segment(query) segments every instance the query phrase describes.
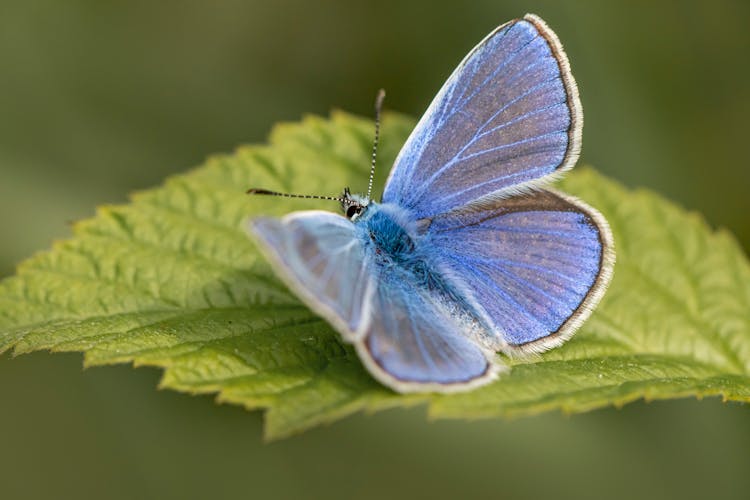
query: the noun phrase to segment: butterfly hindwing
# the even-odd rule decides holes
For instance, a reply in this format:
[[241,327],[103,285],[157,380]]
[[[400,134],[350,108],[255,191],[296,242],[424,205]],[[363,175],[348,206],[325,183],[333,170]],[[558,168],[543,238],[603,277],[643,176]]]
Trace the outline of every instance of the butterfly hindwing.
[[414,277],[398,270],[389,269],[378,281],[378,289],[374,297],[372,321],[363,343],[357,346],[359,354],[370,370],[382,382],[403,392],[434,390],[445,392],[462,390],[485,383],[495,377],[502,367],[491,352],[474,341],[468,333],[469,321],[436,294],[425,288],[416,286]]
[[516,351],[541,351],[563,343],[589,314],[601,297],[610,279],[614,260],[611,233],[605,220],[597,211],[572,197],[547,190],[499,201],[495,205],[445,214],[431,220],[425,240],[455,275],[462,277],[474,300],[486,314],[479,314],[507,345],[496,345],[497,349]]
[[541,181],[572,167],[578,158],[582,125],[582,113],[576,85],[570,72],[568,61],[555,34],[536,16],[529,15],[500,27],[479,44],[455,70],[436,97],[400,152],[385,188],[383,202],[392,202],[412,211],[417,218],[433,217],[485,197],[503,197],[536,185]]

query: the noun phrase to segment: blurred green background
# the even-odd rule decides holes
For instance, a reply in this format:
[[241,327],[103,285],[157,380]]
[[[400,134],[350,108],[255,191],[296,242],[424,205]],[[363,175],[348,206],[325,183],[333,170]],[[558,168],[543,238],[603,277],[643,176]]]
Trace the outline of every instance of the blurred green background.
[[[750,1],[475,1],[471,2],[231,1],[0,1],[0,276],[8,276],[21,259],[69,234],[68,222],[91,215],[97,204],[125,201],[129,192],[159,184],[164,177],[200,163],[207,154],[230,151],[240,143],[263,141],[273,123],[310,113],[325,114],[335,107],[370,116],[376,88],[387,88],[386,107],[419,116],[462,55],[496,25],[528,11],[543,16],[563,40],[580,87],[585,113],[583,160],[630,186],[647,186],[703,214],[714,227],[727,227],[750,249],[750,157],[748,149],[750,106]],[[750,411],[741,405],[725,405],[716,400],[643,403],[571,417],[554,414],[514,421],[426,423],[422,408],[358,417],[279,443],[261,443],[261,415],[213,403],[210,398],[155,391],[157,370],[116,367],[82,371],[80,354],[0,357],[0,498],[537,498],[541,495],[562,498],[747,498],[750,485]]]

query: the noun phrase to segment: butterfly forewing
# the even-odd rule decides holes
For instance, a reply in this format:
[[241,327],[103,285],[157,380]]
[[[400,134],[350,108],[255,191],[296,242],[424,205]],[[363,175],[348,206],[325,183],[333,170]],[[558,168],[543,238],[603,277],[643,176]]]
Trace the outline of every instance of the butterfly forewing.
[[480,43],[457,68],[436,97],[400,152],[385,188],[383,202],[391,202],[411,210],[417,218],[431,217],[486,197],[506,197],[538,183],[543,179],[573,166],[579,154],[582,116],[576,85],[570,73],[568,61],[554,33],[537,16],[527,16],[502,26]]
[[348,341],[355,340],[363,335],[369,323],[371,299],[375,289],[372,266],[360,242],[356,236],[353,224],[343,217],[324,211],[306,211],[293,213],[281,219],[265,218],[254,219],[251,223],[251,229],[259,238],[268,256],[274,261],[289,286],[303,298],[308,305],[335,325]]

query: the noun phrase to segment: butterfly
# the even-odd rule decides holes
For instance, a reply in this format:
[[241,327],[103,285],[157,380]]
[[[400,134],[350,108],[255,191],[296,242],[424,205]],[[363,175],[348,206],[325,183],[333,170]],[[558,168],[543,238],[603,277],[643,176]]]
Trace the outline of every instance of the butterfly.
[[[294,212],[282,218],[255,218],[248,226],[277,273],[303,302],[329,322],[355,350],[367,370],[380,382],[398,392],[457,392],[487,384],[508,369],[497,352],[510,356],[543,352],[568,340],[598,304],[612,276],[614,255],[612,235],[604,216],[584,202],[545,186],[575,165],[580,152],[583,117],[577,87],[559,39],[539,17],[530,14],[497,27],[469,53],[445,83],[401,149],[389,175],[380,202],[344,190],[342,197],[307,196],[340,200],[344,216],[320,210]],[[255,194],[281,194],[256,188]]]

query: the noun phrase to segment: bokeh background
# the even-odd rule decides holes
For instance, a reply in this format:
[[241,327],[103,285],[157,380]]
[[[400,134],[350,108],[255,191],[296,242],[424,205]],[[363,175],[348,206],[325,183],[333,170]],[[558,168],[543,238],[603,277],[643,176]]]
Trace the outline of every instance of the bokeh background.
[[[237,144],[263,141],[273,123],[340,108],[369,116],[376,89],[387,88],[386,107],[419,116],[462,55],[498,24],[529,11],[543,16],[563,40],[581,90],[585,116],[583,160],[629,186],[651,188],[704,215],[712,226],[728,228],[750,249],[750,125],[750,2],[744,1],[412,1],[194,1],[0,0],[0,276],[8,276],[20,260],[69,234],[68,222],[91,215],[98,204],[126,201],[129,192],[159,184],[164,177],[200,163],[208,154],[231,151]],[[747,498],[750,485],[750,409],[716,400],[642,403],[570,417],[553,414],[513,421],[426,422],[423,409],[397,410],[371,416],[357,416],[279,443],[261,443],[261,415],[213,403],[211,399],[155,390],[159,371],[122,366],[82,371],[80,354],[0,356],[0,498],[534,498]]]

